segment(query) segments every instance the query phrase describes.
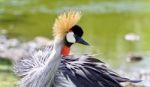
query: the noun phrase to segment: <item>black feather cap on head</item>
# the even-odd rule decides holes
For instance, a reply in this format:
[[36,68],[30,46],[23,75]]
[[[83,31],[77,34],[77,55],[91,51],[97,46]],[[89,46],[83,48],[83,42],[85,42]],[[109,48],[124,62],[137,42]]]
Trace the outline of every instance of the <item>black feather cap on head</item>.
[[82,28],[78,25],[76,25],[72,27],[71,30],[72,32],[73,30],[74,34],[80,36],[78,37],[82,37],[84,32],[83,32]]

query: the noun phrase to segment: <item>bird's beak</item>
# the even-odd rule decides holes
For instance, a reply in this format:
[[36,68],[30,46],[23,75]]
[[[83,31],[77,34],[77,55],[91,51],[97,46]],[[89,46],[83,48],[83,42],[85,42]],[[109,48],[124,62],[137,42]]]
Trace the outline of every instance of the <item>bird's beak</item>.
[[89,43],[84,40],[80,37],[76,37],[76,42],[84,45],[89,45]]

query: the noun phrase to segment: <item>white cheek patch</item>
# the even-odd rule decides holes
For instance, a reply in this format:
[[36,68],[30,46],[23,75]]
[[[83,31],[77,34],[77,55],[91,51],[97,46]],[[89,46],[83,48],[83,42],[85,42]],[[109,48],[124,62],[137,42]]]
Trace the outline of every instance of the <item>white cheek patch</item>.
[[73,32],[69,32],[68,34],[67,32],[66,39],[69,43],[75,43],[76,41],[75,36],[74,38],[74,33]]

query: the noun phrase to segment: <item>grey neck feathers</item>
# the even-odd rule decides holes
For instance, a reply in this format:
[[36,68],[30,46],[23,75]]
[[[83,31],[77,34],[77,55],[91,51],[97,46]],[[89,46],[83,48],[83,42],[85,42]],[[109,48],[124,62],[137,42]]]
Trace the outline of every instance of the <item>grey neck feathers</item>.
[[51,87],[54,80],[54,77],[58,69],[61,59],[61,50],[63,46],[64,46],[63,41],[60,41],[54,40],[54,44],[53,49],[50,56],[49,57],[46,66],[45,64],[45,68],[43,70],[43,74],[45,75],[43,79],[45,81],[42,81],[42,84],[38,87]]

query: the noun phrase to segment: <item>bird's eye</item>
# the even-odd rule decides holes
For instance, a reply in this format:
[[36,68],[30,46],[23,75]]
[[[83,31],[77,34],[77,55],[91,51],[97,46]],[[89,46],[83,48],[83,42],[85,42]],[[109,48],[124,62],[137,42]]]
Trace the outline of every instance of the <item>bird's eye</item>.
[[75,36],[74,38],[74,33],[72,32],[68,32],[66,36],[66,40],[70,43],[75,43],[76,41]]

